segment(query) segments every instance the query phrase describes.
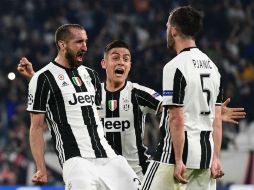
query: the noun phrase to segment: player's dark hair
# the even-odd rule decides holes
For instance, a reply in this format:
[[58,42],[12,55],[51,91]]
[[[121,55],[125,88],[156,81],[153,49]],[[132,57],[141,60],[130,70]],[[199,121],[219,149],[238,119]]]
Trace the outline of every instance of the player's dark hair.
[[194,37],[201,29],[202,27],[202,17],[200,13],[196,10],[190,6],[182,6],[184,7],[175,8],[175,9],[171,11],[169,18],[170,18],[170,25],[174,26],[185,36],[190,36]]
[[107,55],[110,50],[114,48],[125,48],[129,50],[130,52],[130,49],[127,43],[121,40],[115,40],[111,42],[112,43],[107,44],[104,50],[104,55]]
[[58,51],[60,48],[58,44],[58,41],[61,40],[66,41],[70,39],[72,34],[70,30],[71,28],[75,28],[83,30],[86,30],[81,25],[77,24],[65,24],[61,26],[56,30],[55,35],[55,43],[57,47]]

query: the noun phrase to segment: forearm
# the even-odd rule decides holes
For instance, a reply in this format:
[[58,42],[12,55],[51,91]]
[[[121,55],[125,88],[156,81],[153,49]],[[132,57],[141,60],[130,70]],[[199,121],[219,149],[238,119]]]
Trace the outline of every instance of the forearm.
[[30,73],[26,76],[25,77],[29,82],[35,73],[34,71],[30,71],[32,72]]
[[220,109],[217,109],[217,113],[218,111],[219,113],[216,114],[213,124],[213,133],[214,149],[214,157],[219,158],[219,154],[221,149],[222,137],[222,117],[221,119]]
[[30,131],[30,145],[33,157],[35,161],[37,169],[38,170],[46,171],[46,169],[44,157],[44,147],[43,130],[43,126],[31,126]]
[[181,116],[173,114],[171,114],[170,117],[170,124],[169,122],[170,127],[170,131],[173,143],[174,150],[175,156],[175,160],[177,161],[181,161],[182,159],[183,150],[184,146],[185,137],[184,130],[184,125],[183,118],[182,114]]

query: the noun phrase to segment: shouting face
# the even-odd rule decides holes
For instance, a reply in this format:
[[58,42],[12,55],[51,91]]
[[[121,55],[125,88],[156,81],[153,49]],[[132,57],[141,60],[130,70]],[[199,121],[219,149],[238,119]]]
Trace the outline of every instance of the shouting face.
[[117,48],[112,48],[105,56],[103,61],[102,59],[102,66],[106,71],[107,77],[107,81],[108,81],[115,84],[115,86],[119,86],[119,85],[123,86],[125,83],[125,82],[127,79],[131,66],[131,58],[130,51],[127,49],[122,47],[120,48],[115,47]]
[[75,68],[81,65],[83,65],[82,64],[84,60],[84,56],[87,50],[87,36],[85,30],[84,30],[73,28],[74,29],[70,29],[71,33],[71,35],[69,39],[65,42],[65,57],[68,62],[70,68]]

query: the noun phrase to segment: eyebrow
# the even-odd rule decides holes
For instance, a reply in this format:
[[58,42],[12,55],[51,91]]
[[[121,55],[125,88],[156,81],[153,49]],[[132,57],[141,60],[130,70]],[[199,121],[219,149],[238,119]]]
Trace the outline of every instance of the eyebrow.
[[[111,55],[116,54],[116,55],[120,55],[120,53],[114,52],[112,52]],[[131,57],[132,56],[128,53],[124,54],[123,55],[123,56],[127,56]]]

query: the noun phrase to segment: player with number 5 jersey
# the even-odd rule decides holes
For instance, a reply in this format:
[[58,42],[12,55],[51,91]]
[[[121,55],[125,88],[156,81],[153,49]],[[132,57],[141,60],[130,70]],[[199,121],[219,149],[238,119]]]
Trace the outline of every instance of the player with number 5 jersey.
[[142,186],[142,190],[183,190],[187,189],[204,190],[216,190],[215,179],[224,175],[219,158],[222,134],[222,121],[221,112],[222,98],[221,77],[216,66],[209,57],[197,48],[195,41],[195,36],[201,27],[201,16],[198,11],[188,6],[183,6],[175,9],[170,13],[167,24],[167,42],[168,48],[175,50],[178,55],[166,64],[163,70],[163,111],[160,126],[161,137],[153,160],[149,166]]
[[[215,114],[215,105],[222,105],[222,94],[220,82],[220,75],[216,66],[210,59],[208,56],[195,47],[194,47],[184,49],[173,59],[165,65],[163,72],[163,104],[165,108],[169,106],[184,106],[184,127],[186,132],[185,141],[183,152],[184,161],[187,167],[198,169],[202,169],[209,168],[211,163],[213,152],[213,139],[211,135],[213,130],[212,125]],[[169,138],[170,136],[166,127],[170,116],[167,116],[167,109],[164,109],[161,126],[161,133],[164,134],[157,151],[155,158],[157,160],[166,163],[174,164],[174,155],[172,145],[172,140],[164,141],[164,138]]]

